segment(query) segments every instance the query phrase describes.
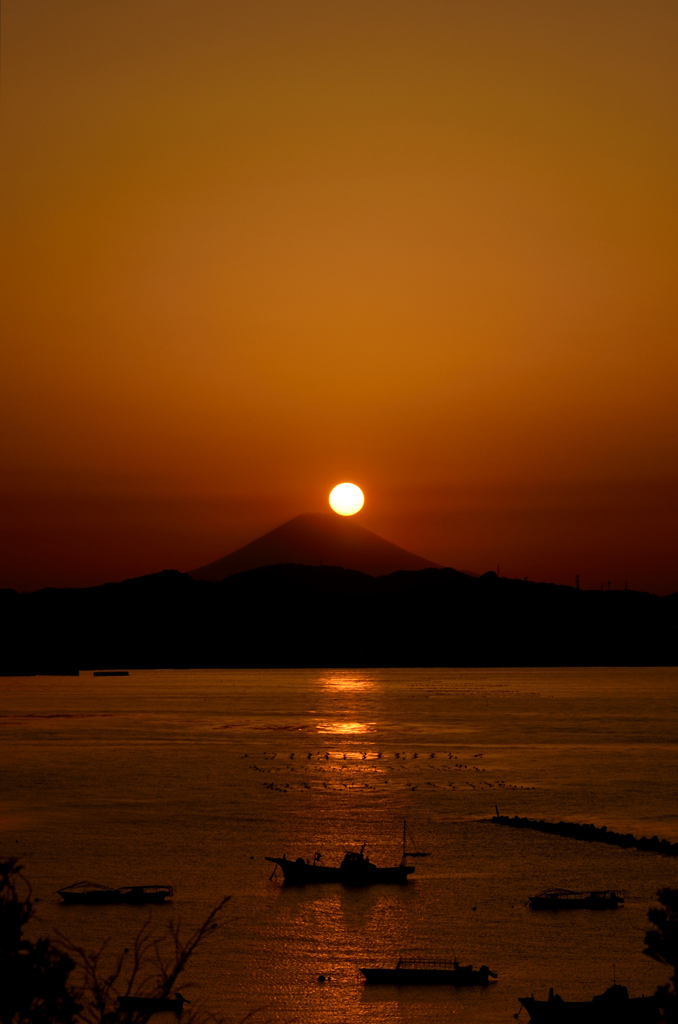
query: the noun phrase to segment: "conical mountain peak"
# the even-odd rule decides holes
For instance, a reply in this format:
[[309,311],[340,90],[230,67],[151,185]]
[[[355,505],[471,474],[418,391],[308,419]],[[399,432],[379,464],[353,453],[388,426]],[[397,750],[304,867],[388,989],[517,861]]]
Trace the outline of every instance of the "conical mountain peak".
[[330,565],[359,571],[374,576],[379,576],[402,570],[409,571],[440,567],[435,563],[405,550],[364,528],[352,517],[341,517],[333,513],[303,513],[243,547],[216,561],[194,570],[189,574],[196,580],[219,580],[234,574],[263,566],[279,564]]

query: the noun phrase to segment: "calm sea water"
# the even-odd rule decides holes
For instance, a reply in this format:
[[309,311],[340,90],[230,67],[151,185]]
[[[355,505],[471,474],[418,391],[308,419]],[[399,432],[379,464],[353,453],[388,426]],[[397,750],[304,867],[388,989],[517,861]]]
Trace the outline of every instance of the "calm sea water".
[[[678,842],[678,671],[674,669],[523,670],[137,671],[124,678],[0,679],[0,853],[21,854],[38,898],[42,932],[59,932],[92,949],[108,938],[112,952],[129,945],[150,912],[146,907],[63,907],[51,894],[61,886],[86,878],[112,885],[167,882],[176,888],[174,902],[150,911],[154,929],[179,916],[187,929],[199,923],[223,894],[233,895],[222,926],[197,953],[181,991],[206,1010],[234,1022],[256,1009],[255,1021],[337,1024],[341,1022],[508,1022],[525,994],[545,998],[551,985],[566,998],[588,998],[611,984],[613,969],[633,995],[651,992],[668,972],[642,955],[647,909],[660,885],[678,885],[678,860],[493,826],[484,820],[494,812],[585,821]],[[364,843],[376,864],[396,864],[400,859],[403,818],[420,848],[430,851],[407,885],[351,890],[336,886],[282,887],[263,856],[311,857],[318,850],[329,865]],[[400,956],[454,957],[465,963],[488,964],[500,977],[489,989],[366,989],[356,980],[359,966],[393,965]],[[551,887],[625,887],[629,901],[618,911],[553,914],[530,911],[524,904],[529,894]],[[333,976],[329,984],[317,983],[321,973]]]

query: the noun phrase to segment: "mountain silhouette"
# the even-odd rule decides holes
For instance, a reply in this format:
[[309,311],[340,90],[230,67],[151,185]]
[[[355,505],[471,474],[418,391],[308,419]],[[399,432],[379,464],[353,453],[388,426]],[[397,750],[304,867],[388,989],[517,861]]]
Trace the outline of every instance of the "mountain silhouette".
[[235,574],[266,566],[289,564],[313,566],[334,566],[358,571],[371,576],[380,576],[399,571],[411,571],[441,567],[435,563],[405,550],[364,528],[352,517],[342,517],[333,513],[306,513],[298,516],[243,547],[220,559],[190,572],[190,576],[196,580],[218,581]]

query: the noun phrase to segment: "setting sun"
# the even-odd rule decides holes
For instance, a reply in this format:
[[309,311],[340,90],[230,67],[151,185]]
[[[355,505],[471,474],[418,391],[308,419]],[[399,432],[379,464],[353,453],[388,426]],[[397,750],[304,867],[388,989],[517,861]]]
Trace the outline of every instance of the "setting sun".
[[355,514],[363,507],[364,501],[364,495],[361,489],[355,485],[351,483],[344,482],[334,487],[329,496],[329,503],[332,509],[337,513],[344,516],[350,516]]

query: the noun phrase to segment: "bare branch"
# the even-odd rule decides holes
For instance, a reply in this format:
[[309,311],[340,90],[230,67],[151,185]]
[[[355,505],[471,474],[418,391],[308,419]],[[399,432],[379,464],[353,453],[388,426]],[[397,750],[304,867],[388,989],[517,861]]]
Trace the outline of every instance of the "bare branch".
[[[218,927],[220,914],[231,896],[223,898],[202,923],[183,941],[180,921],[170,921],[163,935],[155,936],[151,934],[151,917],[147,919],[136,935],[131,953],[126,948],[106,970],[109,943],[105,942],[97,951],[91,954],[59,932],[60,945],[74,960],[83,977],[77,992],[82,1007],[78,1018],[83,1024],[111,1024],[115,1021],[125,1021],[129,1024],[146,1024],[151,1013],[135,1010],[121,1013],[118,1008],[119,997],[133,995],[154,998],[169,998],[176,982],[200,944]],[[208,1024],[208,1015],[194,1011],[184,1016],[185,1024]]]

